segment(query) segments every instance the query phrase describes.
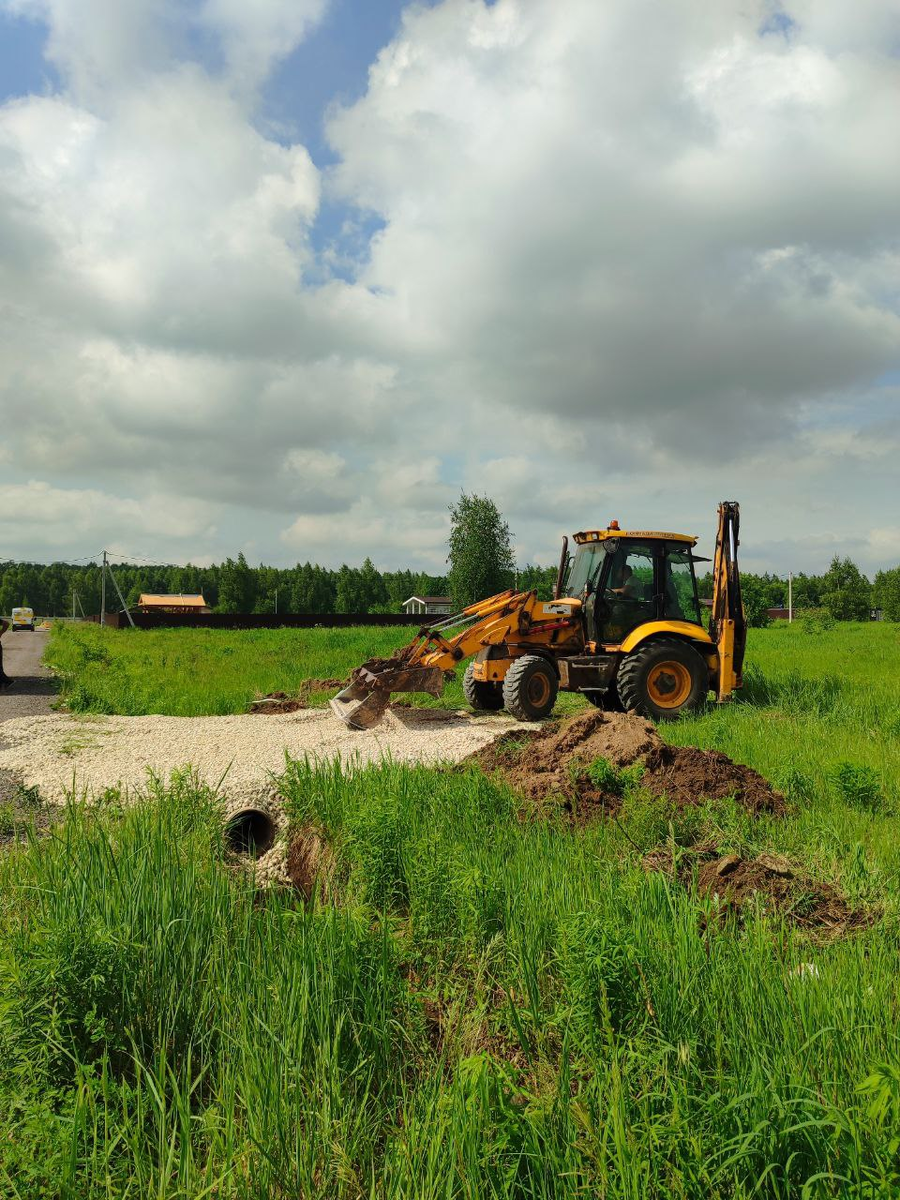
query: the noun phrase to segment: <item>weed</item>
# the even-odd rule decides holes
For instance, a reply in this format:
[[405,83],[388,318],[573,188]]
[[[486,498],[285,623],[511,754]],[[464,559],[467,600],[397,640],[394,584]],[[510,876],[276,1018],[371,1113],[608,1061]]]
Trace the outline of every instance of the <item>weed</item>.
[[637,762],[623,768],[617,769],[606,758],[598,757],[586,768],[586,774],[592,785],[599,790],[615,796],[624,796],[638,785],[644,772],[643,764]]
[[43,808],[44,800],[39,788],[35,785],[27,785],[19,783],[13,795],[13,804],[22,811],[33,812]]
[[873,812],[880,811],[884,805],[884,797],[881,786],[879,774],[871,766],[842,761],[833,768],[831,774],[832,781],[844,801],[851,806]]

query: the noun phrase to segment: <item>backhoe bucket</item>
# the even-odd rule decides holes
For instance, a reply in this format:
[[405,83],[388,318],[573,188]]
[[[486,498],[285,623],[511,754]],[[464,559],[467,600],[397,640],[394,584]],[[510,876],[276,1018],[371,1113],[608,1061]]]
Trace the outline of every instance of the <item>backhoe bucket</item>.
[[370,729],[380,722],[388,706],[392,692],[426,692],[439,698],[443,690],[443,671],[438,667],[399,666],[396,660],[371,660],[354,671],[349,684],[330,701],[331,707],[338,717],[351,728],[362,730]]

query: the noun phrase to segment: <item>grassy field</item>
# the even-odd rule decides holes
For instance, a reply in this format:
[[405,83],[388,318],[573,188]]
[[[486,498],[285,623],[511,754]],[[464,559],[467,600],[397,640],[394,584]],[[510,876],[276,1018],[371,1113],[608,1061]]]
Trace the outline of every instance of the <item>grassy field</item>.
[[[681,813],[631,788],[619,818],[578,827],[555,820],[520,820],[518,797],[476,768],[443,771],[386,764],[354,774],[293,765],[282,783],[295,829],[316,832],[325,850],[315,901],[273,894],[261,904],[249,879],[228,867],[216,798],[181,777],[125,813],[110,805],[89,818],[74,808],[51,834],[0,855],[0,1196],[82,1198],[509,1197],[884,1198],[900,1196],[900,852],[897,839],[900,629],[850,625],[818,635],[784,627],[754,633],[742,701],[665,728],[669,739],[719,748],[770,775],[791,798],[788,817],[751,817],[729,800]],[[705,842],[745,856],[779,851],[871,912],[873,924],[852,936],[820,939],[762,911],[722,920],[712,900],[640,865],[646,850]],[[142,635],[111,634],[95,645],[128,655]],[[345,659],[319,659],[307,677],[341,675]],[[275,651],[252,683],[260,690],[289,687],[262,672],[279,661]],[[314,631],[359,658],[349,632]],[[72,646],[56,637],[54,655]]]
[[[343,679],[366,658],[388,655],[413,637],[413,629],[368,627],[231,631],[213,630],[113,630],[90,624],[55,625],[46,661],[61,675],[64,699],[73,711],[142,715],[150,713],[180,716],[212,715],[244,712],[256,696],[277,690],[295,695],[310,680]],[[409,699],[419,706],[464,707],[460,670],[439,701],[421,694]],[[312,705],[324,705],[337,688],[305,690],[305,700]],[[565,696],[560,699],[560,712],[570,711],[584,704],[579,697]]]

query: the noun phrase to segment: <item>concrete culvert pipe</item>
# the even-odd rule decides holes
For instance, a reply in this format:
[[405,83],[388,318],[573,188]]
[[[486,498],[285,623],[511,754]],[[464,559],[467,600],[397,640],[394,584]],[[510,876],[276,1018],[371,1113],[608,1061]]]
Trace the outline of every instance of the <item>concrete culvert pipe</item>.
[[240,854],[258,856],[270,849],[275,841],[277,830],[275,822],[269,814],[259,809],[247,808],[234,813],[226,822],[225,831],[227,844],[232,851]]

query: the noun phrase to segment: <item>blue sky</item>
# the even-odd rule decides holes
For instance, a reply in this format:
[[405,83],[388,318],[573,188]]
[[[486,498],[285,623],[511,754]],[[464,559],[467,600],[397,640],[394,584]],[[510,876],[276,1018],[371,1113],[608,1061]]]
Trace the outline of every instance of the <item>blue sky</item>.
[[[369,68],[380,50],[392,40],[400,26],[405,0],[376,0],[360,4],[359,0],[334,0],[315,30],[278,64],[265,83],[257,118],[267,135],[286,144],[298,142],[304,144],[318,167],[326,168],[337,160],[325,133],[325,119],[330,105],[355,103],[365,92]],[[52,92],[60,86],[59,74],[43,54],[49,30],[41,21],[0,10],[0,102],[34,93]],[[326,196],[310,233],[316,252],[331,251],[329,273],[350,280],[353,276],[352,259],[364,260],[367,241],[383,224],[374,214],[353,211]],[[211,67],[218,67],[210,43],[196,40],[191,50]],[[437,0],[418,0],[418,7],[430,7]]]
[[56,73],[43,57],[43,50],[47,34],[46,28],[39,22],[0,11],[0,102],[29,93],[41,93],[58,83]]

